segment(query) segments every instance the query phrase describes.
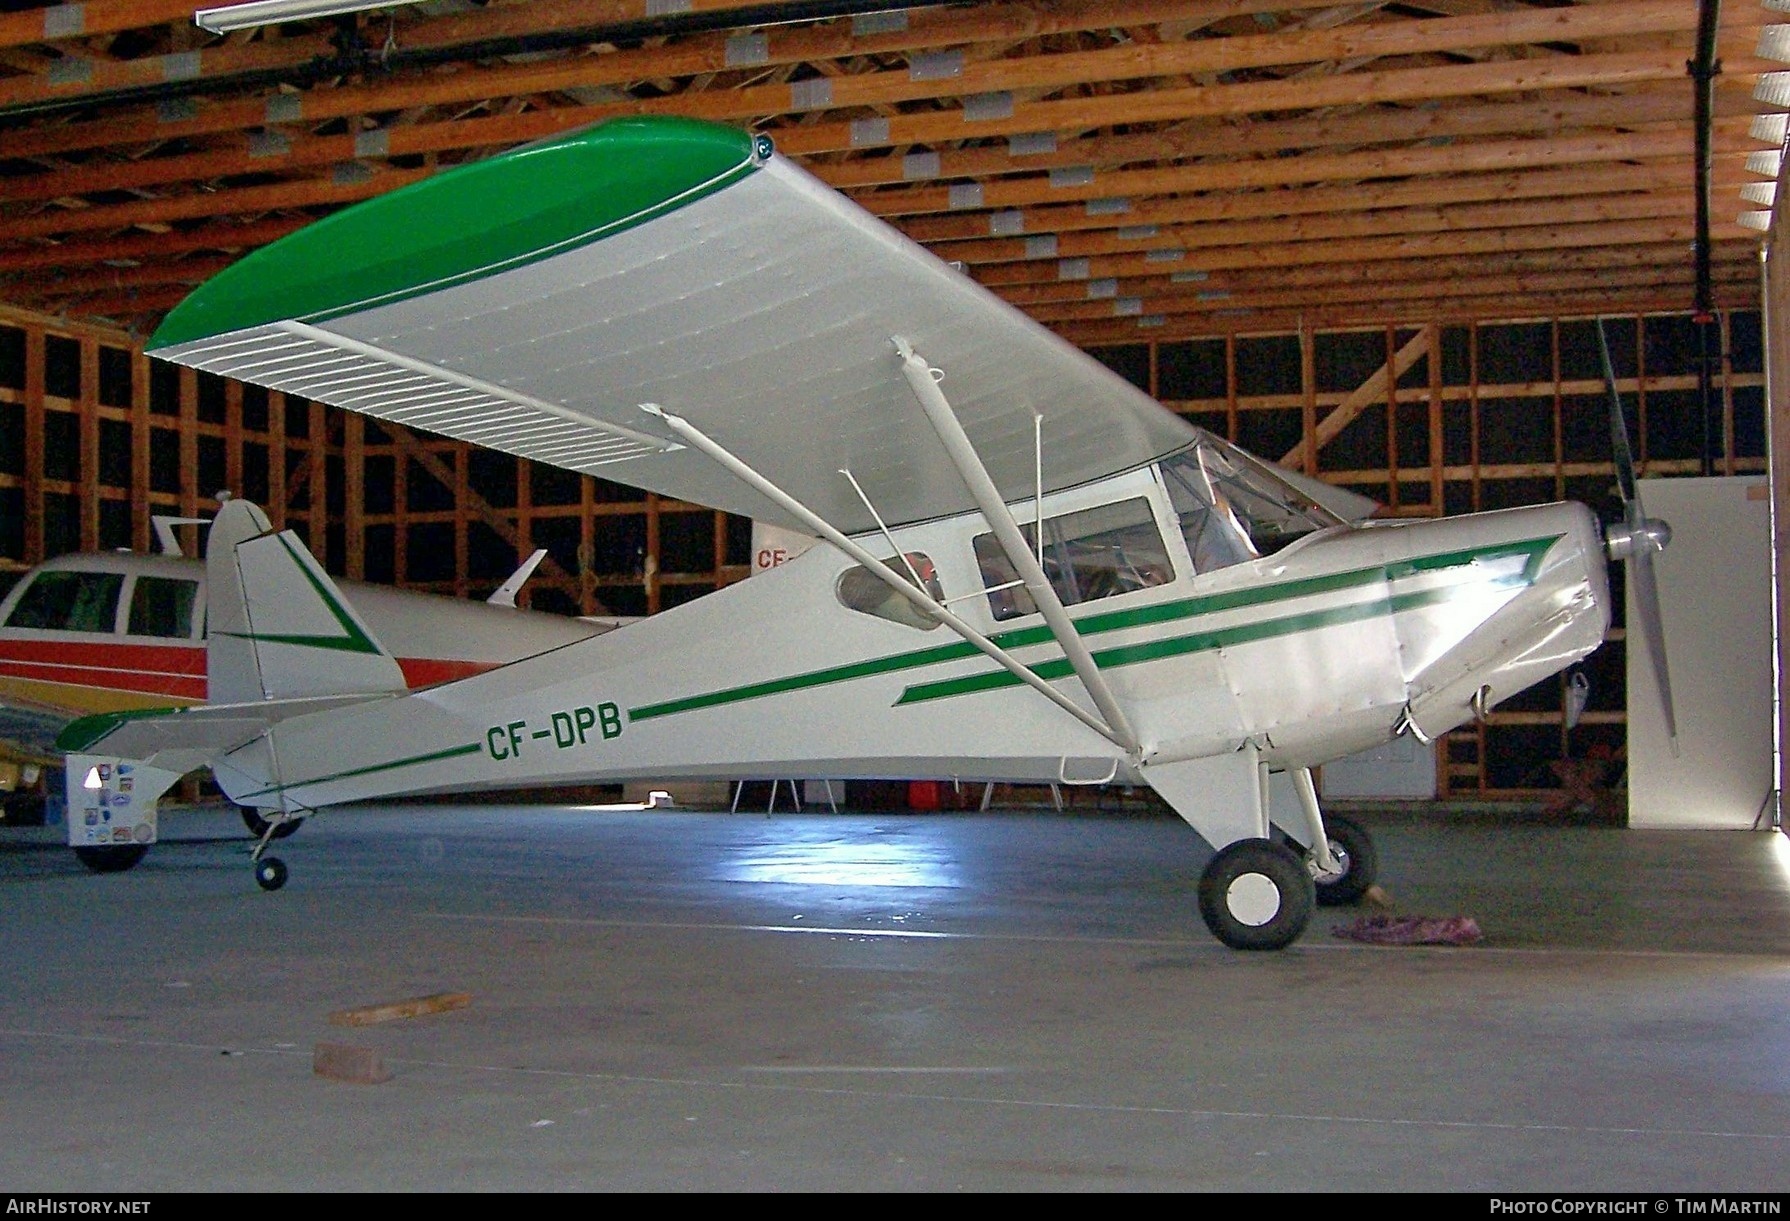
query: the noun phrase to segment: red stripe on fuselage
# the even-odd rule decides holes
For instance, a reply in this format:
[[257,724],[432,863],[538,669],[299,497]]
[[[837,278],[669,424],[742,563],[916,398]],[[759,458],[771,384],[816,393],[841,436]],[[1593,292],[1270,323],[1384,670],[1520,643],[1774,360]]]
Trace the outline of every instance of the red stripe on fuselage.
[[[0,640],[0,675],[33,680],[199,701],[207,699],[206,652],[203,646],[16,640]],[[494,668],[500,663],[454,659],[397,658],[406,685],[413,689],[469,677]]]
[[501,663],[450,659],[412,658],[397,658],[398,663],[408,686],[413,689],[465,678],[497,668]]

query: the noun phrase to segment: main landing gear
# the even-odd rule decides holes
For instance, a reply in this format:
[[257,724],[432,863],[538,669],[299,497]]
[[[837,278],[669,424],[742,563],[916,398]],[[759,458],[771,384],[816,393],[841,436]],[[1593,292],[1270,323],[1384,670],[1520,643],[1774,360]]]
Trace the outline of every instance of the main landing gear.
[[1278,950],[1288,945],[1302,933],[1310,918],[1315,901],[1314,881],[1303,860],[1287,847],[1266,839],[1243,839],[1222,848],[1202,873],[1197,891],[1200,913],[1211,931],[1224,944],[1237,950]]
[[1358,901],[1377,878],[1377,853],[1371,839],[1362,827],[1346,819],[1331,816],[1324,821],[1333,859],[1342,867],[1337,870],[1324,870],[1314,860],[1310,861],[1317,903],[1321,906],[1344,906]]
[[256,807],[242,805],[239,809],[245,826],[251,834],[258,839],[268,835],[269,827],[273,829],[271,838],[278,839],[287,838],[297,831],[302,819],[291,818],[274,821],[263,818]]
[[[1238,950],[1276,950],[1288,946],[1304,932],[1316,906],[1339,906],[1355,902],[1367,892],[1377,877],[1377,853],[1366,831],[1348,819],[1322,817],[1309,771],[1295,768],[1288,774],[1300,807],[1297,818],[1288,817],[1292,835],[1273,826],[1264,807],[1262,827],[1269,836],[1238,839],[1220,850],[1202,873],[1197,893],[1200,912],[1209,929],[1223,944]],[[1305,845],[1328,844],[1328,854]]]
[[124,872],[136,866],[147,853],[147,845],[130,844],[131,845],[76,846],[73,850],[80,863],[93,872],[103,874]]

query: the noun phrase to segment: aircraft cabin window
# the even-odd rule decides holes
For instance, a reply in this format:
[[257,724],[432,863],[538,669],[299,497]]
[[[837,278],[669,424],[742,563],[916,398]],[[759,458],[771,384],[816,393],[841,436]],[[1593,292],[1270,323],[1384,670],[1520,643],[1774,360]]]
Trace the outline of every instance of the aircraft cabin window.
[[[1173,578],[1173,568],[1148,500],[1140,497],[1049,518],[1045,524],[1043,568],[1065,606],[1094,601],[1167,583]],[[1002,621],[1037,612],[1033,597],[1018,581],[1017,573],[992,533],[977,536],[972,542],[994,619]],[[1020,527],[1029,545],[1036,546],[1034,528],[1030,523]]]
[[1204,438],[1195,445],[1159,465],[1197,573],[1205,573],[1270,554],[1307,533],[1341,523],[1341,519],[1303,495],[1262,464],[1215,438]]
[[137,579],[130,606],[127,631],[131,635],[185,639],[191,638],[193,613],[197,584],[188,580],[141,576]]
[[[841,604],[851,610],[923,630],[930,630],[941,625],[864,566],[855,566],[841,575],[836,586],[836,594]],[[907,566],[893,558],[883,561],[911,584],[915,583],[907,565],[920,576],[922,589],[936,602],[943,602],[943,594],[932,560],[924,553],[912,552],[905,555]]]
[[19,598],[7,620],[8,627],[48,630],[111,633],[116,629],[116,614],[124,574],[51,570],[39,573]]

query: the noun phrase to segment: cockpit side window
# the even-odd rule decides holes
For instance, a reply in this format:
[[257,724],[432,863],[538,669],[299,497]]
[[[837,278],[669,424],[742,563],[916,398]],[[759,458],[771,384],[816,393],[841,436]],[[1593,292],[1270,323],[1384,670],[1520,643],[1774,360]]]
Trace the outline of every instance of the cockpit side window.
[[191,638],[194,606],[197,586],[195,582],[181,579],[140,576],[136,582],[130,606],[127,631],[131,635],[184,639]]
[[[854,611],[886,619],[907,626],[927,631],[940,626],[939,621],[930,617],[881,578],[864,566],[855,566],[842,574],[837,582],[836,595],[841,604]],[[920,588],[936,602],[943,602],[943,594],[932,559],[923,552],[905,552],[905,563],[893,557],[884,562],[912,585],[915,573],[920,577]]]
[[[1173,578],[1173,568],[1148,500],[1140,497],[1049,518],[1045,521],[1043,568],[1064,605],[1098,600],[1167,583]],[[994,619],[1002,621],[1036,612],[1035,600],[1019,581],[1015,569],[991,532],[975,537],[973,546]],[[1034,525],[1021,526],[1029,545],[1036,546]]]
[[117,608],[124,578],[123,574],[51,570],[39,573],[20,596],[7,620],[8,627],[60,631],[111,633],[115,631]]

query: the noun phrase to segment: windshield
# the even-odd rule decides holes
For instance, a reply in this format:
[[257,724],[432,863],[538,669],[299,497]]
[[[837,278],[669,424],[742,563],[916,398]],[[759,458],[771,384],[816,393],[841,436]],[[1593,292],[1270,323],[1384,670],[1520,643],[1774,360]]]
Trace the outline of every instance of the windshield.
[[1304,495],[1265,464],[1224,441],[1205,435],[1193,446],[1161,462],[1160,467],[1197,572],[1205,572],[1269,554],[1312,531],[1342,524],[1342,519]]

